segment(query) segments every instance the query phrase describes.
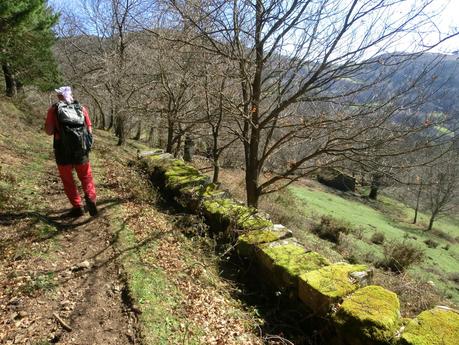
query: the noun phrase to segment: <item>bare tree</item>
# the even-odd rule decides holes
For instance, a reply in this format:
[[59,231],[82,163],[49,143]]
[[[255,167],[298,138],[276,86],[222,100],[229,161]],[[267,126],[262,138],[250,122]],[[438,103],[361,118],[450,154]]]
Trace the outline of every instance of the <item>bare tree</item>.
[[426,174],[428,183],[425,189],[427,196],[427,206],[430,213],[430,218],[427,230],[431,230],[436,219],[441,215],[447,213],[456,207],[457,207],[459,186],[459,156],[457,150],[456,152],[452,151],[443,160],[438,162],[433,166],[427,168],[427,174]]
[[158,48],[160,52],[156,61],[159,71],[159,101],[158,103],[167,135],[166,144],[166,152],[177,154],[179,153],[183,138],[186,132],[190,132],[195,125],[200,121],[197,120],[198,106],[198,101],[195,95],[195,90],[197,82],[195,75],[197,61],[196,54],[187,47],[182,44],[173,44],[166,42],[160,42]]
[[[424,67],[422,71],[384,92],[376,92],[378,84],[384,86],[388,79],[416,56],[432,47],[427,41],[406,48],[417,53],[382,54],[396,50],[401,39],[407,40],[413,32],[433,30],[432,15],[427,15],[431,1],[419,1],[405,11],[398,1],[339,1],[331,0],[313,1],[307,0],[277,1],[227,1],[212,0],[208,1],[169,1],[171,19],[181,23],[185,22],[192,28],[185,41],[224,58],[237,68],[240,87],[240,101],[237,105],[238,115],[238,134],[244,146],[247,200],[249,205],[256,206],[260,195],[272,192],[287,185],[296,179],[322,166],[358,157],[359,153],[374,147],[369,134],[375,129],[394,123],[400,111],[417,102],[411,97],[406,97],[409,91],[419,87],[424,77],[428,76],[434,63]],[[265,165],[278,158],[287,149],[294,155],[290,162],[261,183],[259,178]],[[388,138],[385,143],[377,143],[383,147],[390,147]],[[391,135],[392,141],[402,135]],[[175,19],[175,13],[182,21]],[[405,130],[400,124],[398,130]]]
[[232,67],[226,66],[218,59],[212,59],[212,56],[208,56],[207,63],[204,67],[203,80],[203,89],[205,104],[205,120],[206,128],[210,128],[210,137],[208,151],[209,157],[213,163],[213,183],[219,183],[220,162],[220,158],[224,152],[234,144],[238,138],[232,131],[232,126],[236,124],[234,120],[234,109],[232,105],[235,101],[235,96],[237,88],[234,84],[235,79],[231,77],[233,72]]
[[148,15],[155,3],[143,0],[81,0],[78,4],[70,10],[64,10],[60,27],[60,34],[61,38],[58,44],[57,54],[63,65],[66,78],[70,81],[88,97],[95,106],[101,118],[101,123],[105,128],[105,119],[109,121],[108,128],[114,128],[120,145],[125,142],[127,133],[132,126],[138,125],[138,121],[132,118],[132,114],[139,115],[139,111],[148,108],[142,103],[145,99],[140,91],[155,82],[155,77],[153,73],[144,73],[152,67],[150,61],[144,50],[149,47],[138,33],[139,27],[137,21],[142,21],[146,26]]

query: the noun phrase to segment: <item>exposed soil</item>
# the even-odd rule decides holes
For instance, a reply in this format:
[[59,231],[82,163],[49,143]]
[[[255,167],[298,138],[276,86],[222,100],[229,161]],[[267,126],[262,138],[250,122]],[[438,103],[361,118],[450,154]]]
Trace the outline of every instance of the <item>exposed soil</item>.
[[[179,321],[179,327],[172,330],[175,339],[168,339],[160,344],[183,344],[183,339],[202,344],[262,344],[264,338],[256,331],[259,321],[231,294],[235,287],[219,277],[218,267],[211,253],[202,253],[192,240],[185,237],[181,228],[174,223],[176,216],[157,208],[154,203],[140,195],[151,194],[148,183],[133,169],[129,167],[126,160],[136,155],[132,148],[114,148],[114,139],[107,133],[99,131],[98,143],[92,159],[98,197],[99,216],[93,218],[87,213],[82,217],[75,219],[67,216],[70,205],[64,193],[51,152],[51,144],[40,130],[41,120],[34,125],[21,129],[22,134],[15,132],[16,124],[7,132],[0,126],[0,288],[0,344],[29,344],[33,345],[72,344],[91,345],[158,344],[145,338],[138,301],[132,299],[123,260],[127,253],[119,238],[119,222],[129,227],[139,245],[128,249],[140,248],[145,237],[156,238],[157,250],[147,257],[142,257],[148,267],[159,269],[180,296],[167,312]],[[167,318],[152,328],[167,326]],[[0,111],[0,121],[7,114]]]
[[0,231],[2,235],[0,263],[0,344],[45,344],[49,343],[68,344],[136,344],[136,317],[123,301],[122,295],[124,288],[121,272],[116,259],[117,254],[112,242],[113,235],[110,228],[110,205],[105,196],[104,187],[98,187],[100,216],[93,218],[88,214],[75,220],[66,216],[68,202],[62,190],[53,161],[47,161],[45,169],[48,173],[45,182],[36,193],[45,196],[46,211],[38,212],[28,212],[24,210],[9,212],[1,212]]
[[[232,344],[236,345],[259,344],[285,344],[281,331],[268,329],[256,311],[257,306],[244,303],[244,297],[239,298],[241,286],[222,275],[219,256],[215,255],[212,239],[192,235],[203,234],[199,222],[187,222],[188,215],[182,215],[156,204],[149,184],[127,161],[136,155],[132,147],[116,148],[114,139],[108,132],[98,132],[96,148],[92,160],[98,196],[99,217],[92,218],[88,214],[76,219],[67,217],[70,205],[64,193],[51,152],[51,141],[41,131],[42,119],[38,117],[26,125],[23,118],[30,119],[0,98],[0,123],[9,123],[10,128],[0,128],[0,344],[22,344],[39,345],[62,344],[100,345],[151,344]],[[159,271],[165,285],[147,292],[166,300],[160,311],[153,302],[147,312],[152,314],[153,323],[146,326],[144,309],[149,303],[133,298],[130,272],[126,264],[131,254],[138,255],[142,271]],[[135,245],[125,244],[120,238],[123,231],[128,231]]]

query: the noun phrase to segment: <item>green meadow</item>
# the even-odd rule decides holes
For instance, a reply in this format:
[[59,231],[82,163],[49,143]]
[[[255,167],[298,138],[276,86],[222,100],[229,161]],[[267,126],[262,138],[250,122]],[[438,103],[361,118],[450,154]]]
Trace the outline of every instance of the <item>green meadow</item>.
[[[352,229],[351,233],[345,236],[344,241],[348,251],[352,253],[353,260],[361,262],[376,262],[384,257],[384,251],[383,244],[374,244],[371,240],[372,235],[377,232],[384,234],[386,243],[393,241],[402,241],[409,242],[419,247],[425,254],[425,260],[421,263],[409,267],[408,273],[423,281],[431,281],[439,292],[454,303],[459,305],[459,219],[450,217],[439,218],[435,223],[433,231],[425,231],[429,216],[425,214],[419,214],[417,224],[412,224],[414,210],[400,202],[382,195],[377,202],[345,194],[340,195],[317,188],[302,186],[294,186],[289,188],[289,192],[294,196],[299,208],[306,218],[317,221],[322,216],[330,216],[347,224]],[[426,244],[428,240],[432,241],[437,244],[435,248]]]

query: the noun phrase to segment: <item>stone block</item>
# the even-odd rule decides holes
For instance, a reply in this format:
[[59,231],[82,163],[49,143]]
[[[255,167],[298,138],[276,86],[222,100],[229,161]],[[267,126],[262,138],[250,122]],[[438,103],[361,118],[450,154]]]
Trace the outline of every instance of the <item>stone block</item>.
[[318,269],[330,264],[328,260],[316,252],[307,251],[304,247],[293,239],[282,240],[258,245],[258,250],[256,252],[256,256],[260,263],[264,266],[271,272],[272,278],[278,288],[289,289],[293,290],[293,295],[296,297],[298,289],[298,276],[303,273]]
[[436,307],[436,308],[422,312],[414,319],[409,321],[402,333],[398,343],[400,345],[455,345],[459,344],[459,311],[445,307]]
[[210,178],[207,176],[201,174],[198,170],[193,167],[186,164],[182,161],[178,160],[173,160],[171,164],[165,168],[165,177],[166,187],[173,190],[177,191],[183,188],[191,186],[202,186],[206,185],[210,183]]
[[317,270],[299,275],[299,284],[298,294],[303,303],[316,313],[323,314],[327,312],[332,304],[340,302],[342,298],[360,288],[360,283],[350,276],[351,273],[368,271],[368,267],[364,265],[353,265],[345,263],[336,263]]
[[275,242],[280,240],[290,238],[292,235],[291,231],[285,228],[276,230],[272,227],[267,227],[260,230],[254,230],[243,234],[238,237],[237,246],[237,250],[239,255],[243,257],[250,257],[254,255],[257,250],[259,250],[258,245],[265,243]]
[[395,337],[400,327],[400,305],[399,300],[396,294],[379,286],[367,286],[357,291],[345,299],[340,308],[333,318],[341,338],[345,340],[346,344],[358,345],[389,344]]
[[218,228],[222,231],[225,231],[230,225],[233,229],[245,231],[268,229],[272,227],[272,222],[258,215],[256,209],[250,208],[235,201],[235,200],[228,198],[221,199],[205,199],[202,204],[203,213],[210,223],[211,227]]

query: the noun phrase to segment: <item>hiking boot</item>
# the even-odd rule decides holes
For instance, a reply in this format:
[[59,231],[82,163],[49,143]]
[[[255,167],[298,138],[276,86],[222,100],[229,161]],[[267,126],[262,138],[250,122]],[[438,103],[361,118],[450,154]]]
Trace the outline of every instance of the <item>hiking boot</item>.
[[73,218],[77,218],[83,216],[84,214],[84,210],[81,206],[79,207],[72,207],[72,209],[68,212],[68,216]]
[[87,197],[85,197],[86,205],[88,211],[91,216],[95,217],[98,213],[97,207],[95,201],[93,201]]

